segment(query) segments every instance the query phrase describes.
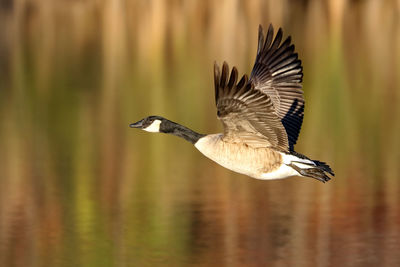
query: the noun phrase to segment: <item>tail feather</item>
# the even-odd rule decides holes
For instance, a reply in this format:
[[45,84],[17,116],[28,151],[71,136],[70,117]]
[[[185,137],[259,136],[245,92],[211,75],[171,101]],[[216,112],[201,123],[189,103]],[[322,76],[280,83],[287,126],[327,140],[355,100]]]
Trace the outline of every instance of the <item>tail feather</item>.
[[320,169],[326,172],[327,172],[333,176],[335,176],[334,172],[333,171],[330,167],[329,165],[328,165],[324,162],[323,162],[316,160],[312,160]]
[[308,177],[314,178],[320,181],[325,183],[331,179],[324,171],[319,168],[309,168],[307,169],[302,169],[299,171],[301,175]]
[[302,168],[299,166],[295,164],[290,164],[290,166],[296,170],[300,175],[308,177],[314,178],[325,183],[331,179],[326,173],[328,173],[334,177],[334,173],[330,166],[324,162],[316,160],[312,160],[305,156],[299,153],[293,151],[291,154],[292,155],[302,159],[304,159],[312,161],[315,165],[315,166],[310,167],[306,168]]

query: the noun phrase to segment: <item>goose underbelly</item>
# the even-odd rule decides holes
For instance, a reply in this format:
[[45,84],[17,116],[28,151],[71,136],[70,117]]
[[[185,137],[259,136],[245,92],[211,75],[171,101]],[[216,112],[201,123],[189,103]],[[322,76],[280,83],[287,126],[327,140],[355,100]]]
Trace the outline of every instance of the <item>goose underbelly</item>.
[[199,139],[195,146],[204,155],[227,169],[259,179],[278,179],[292,176],[298,174],[293,169],[283,164],[281,154],[278,152],[268,148],[256,148],[250,147],[244,144],[232,143],[226,143],[221,139],[222,135],[220,133],[215,135],[209,135]]

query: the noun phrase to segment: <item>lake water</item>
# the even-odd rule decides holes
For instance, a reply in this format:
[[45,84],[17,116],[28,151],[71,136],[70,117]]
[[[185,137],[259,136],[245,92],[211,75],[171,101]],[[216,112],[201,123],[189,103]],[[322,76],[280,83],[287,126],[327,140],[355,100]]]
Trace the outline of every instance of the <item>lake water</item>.
[[[398,16],[399,4],[395,0],[382,4],[378,1],[357,2],[341,1],[300,3],[265,1],[233,1],[226,4],[202,1],[115,1],[34,2],[6,1],[0,5],[0,183],[0,266],[305,266],[400,266],[400,78],[400,30]],[[312,158],[328,162],[336,173],[335,178],[324,184],[313,179],[298,177],[273,181],[260,181],[226,170],[203,156],[184,140],[162,134],[152,134],[129,128],[129,124],[149,115],[161,115],[204,134],[222,131],[214,105],[212,67],[215,59],[221,65],[224,60],[238,67],[240,73],[250,72],[256,51],[258,23],[268,26],[270,21],[284,28],[284,36],[291,35],[304,66],[305,118],[296,149]]]

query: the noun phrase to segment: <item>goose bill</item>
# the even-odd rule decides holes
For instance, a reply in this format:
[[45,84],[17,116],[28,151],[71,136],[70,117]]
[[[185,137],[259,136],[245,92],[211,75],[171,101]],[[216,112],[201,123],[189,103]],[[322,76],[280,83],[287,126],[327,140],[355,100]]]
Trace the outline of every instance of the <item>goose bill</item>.
[[131,128],[143,128],[143,120],[141,120],[135,123],[133,123],[129,125]]

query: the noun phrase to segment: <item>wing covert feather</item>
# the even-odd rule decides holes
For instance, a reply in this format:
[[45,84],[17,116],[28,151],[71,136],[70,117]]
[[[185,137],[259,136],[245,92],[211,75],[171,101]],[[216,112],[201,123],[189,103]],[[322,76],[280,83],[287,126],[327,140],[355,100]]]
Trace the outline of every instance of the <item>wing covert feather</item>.
[[229,77],[229,65],[224,61],[221,72],[217,64],[214,65],[215,93],[218,119],[220,119],[224,127],[224,139],[233,142],[243,142],[253,146],[262,147],[274,147],[281,150],[288,151],[288,141],[285,129],[280,119],[274,112],[274,106],[269,96],[260,91],[255,89],[253,84],[249,81],[247,75],[244,75],[238,83],[238,71],[234,66]]

